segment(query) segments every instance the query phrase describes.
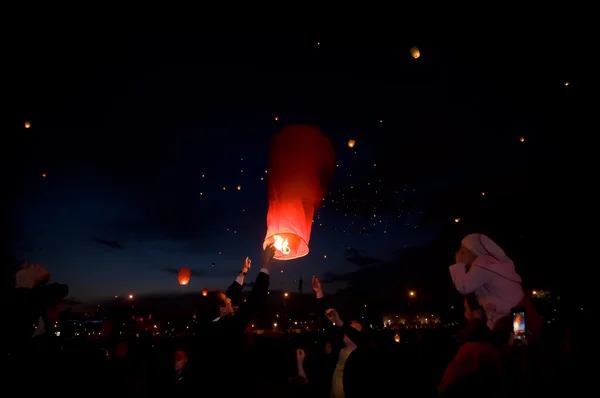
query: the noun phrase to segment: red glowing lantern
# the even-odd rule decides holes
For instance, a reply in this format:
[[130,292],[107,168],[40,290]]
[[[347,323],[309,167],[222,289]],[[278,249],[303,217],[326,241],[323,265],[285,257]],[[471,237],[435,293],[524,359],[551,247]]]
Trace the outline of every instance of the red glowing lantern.
[[202,291],[202,295],[206,297],[207,296],[209,291],[208,290],[207,288],[203,288]]
[[335,153],[331,142],[316,127],[303,125],[294,125],[283,128],[272,140],[269,154],[268,179],[268,189],[269,207],[267,217],[267,231],[263,247],[267,247],[271,243],[275,244],[276,252],[274,258],[280,260],[289,260],[306,256],[309,252],[309,243],[314,213],[318,210],[335,169]]
[[188,268],[181,268],[178,275],[178,280],[181,286],[182,285],[186,285],[188,284],[191,277],[191,270]]

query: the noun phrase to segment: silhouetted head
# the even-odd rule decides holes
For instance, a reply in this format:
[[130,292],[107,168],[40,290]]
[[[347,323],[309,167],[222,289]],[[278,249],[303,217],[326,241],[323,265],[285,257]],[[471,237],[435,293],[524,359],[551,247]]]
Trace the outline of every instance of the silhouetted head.
[[[350,327],[352,327],[358,331],[362,333],[363,331],[363,325],[359,322],[355,320],[354,320],[350,322]],[[356,346],[356,342],[354,342],[345,334],[344,333],[343,341],[346,347]]]
[[177,372],[181,372],[185,367],[187,365],[188,359],[187,353],[183,349],[179,349],[175,351],[174,356],[174,370]]
[[225,293],[221,291],[217,291],[216,294],[217,300],[219,304],[219,316],[222,317],[232,315],[235,313],[232,303],[231,298],[227,297]]

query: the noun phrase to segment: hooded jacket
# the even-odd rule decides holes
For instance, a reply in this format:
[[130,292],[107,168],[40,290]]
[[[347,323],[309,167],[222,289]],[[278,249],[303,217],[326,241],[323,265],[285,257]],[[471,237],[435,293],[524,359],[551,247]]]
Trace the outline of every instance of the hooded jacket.
[[521,277],[516,273],[514,265],[511,261],[504,262],[491,256],[481,256],[476,258],[467,273],[465,264],[460,263],[450,266],[450,273],[456,289],[462,294],[474,293],[478,301],[485,311],[487,319],[487,325],[491,330],[495,330],[496,324],[501,318],[510,315],[511,309],[519,305],[524,297],[524,293],[521,284]]

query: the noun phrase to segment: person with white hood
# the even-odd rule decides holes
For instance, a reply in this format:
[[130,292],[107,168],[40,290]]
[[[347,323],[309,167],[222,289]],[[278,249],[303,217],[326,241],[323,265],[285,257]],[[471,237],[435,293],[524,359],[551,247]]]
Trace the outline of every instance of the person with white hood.
[[[463,295],[474,293],[479,303],[484,309],[487,320],[487,326],[493,331],[505,331],[506,325],[510,324],[511,309],[515,307],[524,307],[528,312],[527,317],[539,317],[524,292],[521,284],[522,280],[516,270],[513,262],[493,240],[482,234],[470,234],[462,240],[461,248],[457,251],[455,257],[456,263],[449,268],[453,283],[458,291]],[[470,266],[468,272],[466,266]]]

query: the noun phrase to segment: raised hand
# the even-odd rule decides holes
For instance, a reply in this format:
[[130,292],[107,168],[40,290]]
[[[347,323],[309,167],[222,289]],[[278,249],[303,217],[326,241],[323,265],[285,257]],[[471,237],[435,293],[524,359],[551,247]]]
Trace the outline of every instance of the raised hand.
[[318,299],[319,299],[325,296],[324,295],[321,284],[319,280],[316,276],[313,276],[312,281],[312,287],[315,292]]
[[241,272],[244,274],[246,274],[249,270],[251,267],[251,259],[248,257],[246,257],[245,260],[244,265]]
[[322,292],[322,288],[321,284],[319,280],[316,276],[313,276],[312,281],[312,287],[315,292],[315,293]]
[[261,264],[263,268],[265,268],[269,269],[271,265],[272,260],[275,254],[275,252],[274,243],[270,243],[267,247],[263,249],[261,257]]
[[336,309],[331,308],[333,309],[330,309],[326,310],[325,314],[328,320],[334,324],[336,326],[341,326],[344,324],[343,323]]
[[15,288],[25,288],[30,289],[42,282],[50,279],[50,274],[48,270],[41,265],[37,264],[29,264],[25,262],[20,270],[16,274],[16,281]]

